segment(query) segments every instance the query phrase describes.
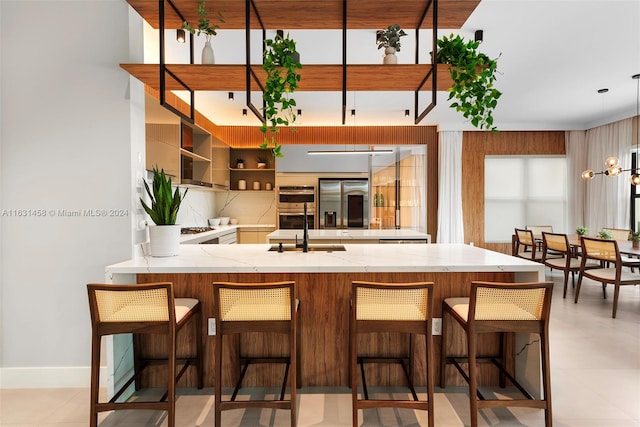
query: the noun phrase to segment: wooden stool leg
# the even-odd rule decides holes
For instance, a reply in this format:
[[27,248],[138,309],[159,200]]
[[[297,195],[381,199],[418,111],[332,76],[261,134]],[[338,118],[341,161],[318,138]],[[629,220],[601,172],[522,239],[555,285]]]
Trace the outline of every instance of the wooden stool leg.
[[223,342],[222,337],[222,331],[217,327],[215,339],[215,374],[214,389],[215,397],[214,420],[214,427],[221,427],[221,412],[222,382],[221,378],[222,374],[222,363],[223,365],[222,356],[223,352],[222,346]]
[[446,360],[447,356],[446,347],[446,342],[448,330],[448,323],[445,318],[446,316],[446,310],[443,306],[442,313],[441,338],[440,365],[440,387],[445,389],[446,385]]
[[548,335],[546,331],[540,335],[541,357],[541,362],[543,385],[544,399],[546,404],[545,411],[545,427],[552,427],[551,391],[550,376],[550,359]]
[[197,388],[201,390],[204,386],[204,378],[203,337],[203,331],[202,312],[203,311],[199,310],[196,315],[196,328],[195,326],[196,332],[197,372]]
[[298,371],[297,348],[298,344],[297,335],[297,329],[298,313],[296,312],[291,321],[294,325],[295,331],[289,338],[290,342],[290,362],[291,366],[290,389],[290,407],[291,425],[292,427],[297,425],[297,399],[298,375]]
[[99,397],[99,375],[100,369],[101,337],[94,332],[92,334],[91,368],[91,385],[90,396],[91,400],[90,405],[90,427],[97,427],[97,405]]
[[358,380],[357,357],[357,334],[355,329],[356,327],[353,321],[353,314],[350,318],[349,339],[349,349],[350,359],[349,363],[350,371],[350,383],[352,391],[352,426],[357,427],[358,423],[358,411],[357,406]]
[[168,387],[168,414],[167,416],[168,420],[168,427],[175,427],[175,418],[176,396],[176,334],[174,329],[169,338],[169,348],[167,381]]
[[[434,378],[433,353],[433,340],[430,331],[426,331],[425,339],[426,347],[426,360],[427,364],[426,368],[427,380],[426,385],[427,383],[428,415],[428,427],[434,427]],[[431,327],[431,323],[427,323],[427,327]]]
[[478,427],[478,410],[477,387],[477,376],[476,353],[476,335],[467,331],[468,363],[469,375],[469,389],[470,411],[470,421],[471,427]]

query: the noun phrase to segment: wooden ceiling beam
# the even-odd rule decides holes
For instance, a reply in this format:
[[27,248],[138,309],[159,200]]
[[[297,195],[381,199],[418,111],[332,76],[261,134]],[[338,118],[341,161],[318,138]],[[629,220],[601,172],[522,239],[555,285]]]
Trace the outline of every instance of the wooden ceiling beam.
[[[342,0],[315,0],[311,1],[291,0],[254,0],[265,27],[269,29],[297,30],[330,29],[341,30],[343,23]],[[418,28],[419,20],[427,0],[378,0],[374,1],[352,0],[348,2],[347,12],[348,29],[382,29],[393,23],[398,23],[405,30]],[[456,29],[461,28],[481,0],[439,0],[439,19],[438,28],[443,29]],[[221,25],[221,29],[245,29],[245,0],[211,0],[207,4],[210,19],[215,21],[218,13],[222,13],[226,22]],[[126,0],[153,28],[159,28],[158,19],[158,0]],[[188,22],[197,23],[197,0],[171,0]],[[178,15],[170,11],[170,7],[164,7],[167,11],[165,28],[170,29],[180,28],[182,22]],[[431,17],[427,15],[422,28],[427,29],[431,28]],[[256,19],[252,19],[252,28],[261,29]]]

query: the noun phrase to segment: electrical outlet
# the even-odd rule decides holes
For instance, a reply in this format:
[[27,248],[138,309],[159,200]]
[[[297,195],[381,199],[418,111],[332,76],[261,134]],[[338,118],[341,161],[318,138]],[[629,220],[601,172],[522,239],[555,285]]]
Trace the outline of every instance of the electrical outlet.
[[433,318],[432,321],[432,335],[442,335],[442,318]]
[[216,334],[216,323],[215,318],[208,318],[208,335],[211,336],[215,336]]

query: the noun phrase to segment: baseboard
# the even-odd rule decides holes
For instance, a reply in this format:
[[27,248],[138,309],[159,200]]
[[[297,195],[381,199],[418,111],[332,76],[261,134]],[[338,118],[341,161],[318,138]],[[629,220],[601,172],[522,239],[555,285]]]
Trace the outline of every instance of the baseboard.
[[[0,368],[0,388],[88,388],[90,385],[90,367],[19,367],[17,368]],[[106,384],[106,379],[107,367],[102,367],[100,372],[101,378],[101,384]]]

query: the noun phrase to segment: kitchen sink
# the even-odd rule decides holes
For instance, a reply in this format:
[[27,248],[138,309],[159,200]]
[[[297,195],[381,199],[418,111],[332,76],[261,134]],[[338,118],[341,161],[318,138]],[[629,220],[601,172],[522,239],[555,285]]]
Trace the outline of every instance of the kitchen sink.
[[[338,244],[311,244],[307,247],[309,252],[322,252],[345,251],[344,245]],[[277,244],[271,246],[268,251],[279,252],[303,252],[303,249],[292,244]]]

